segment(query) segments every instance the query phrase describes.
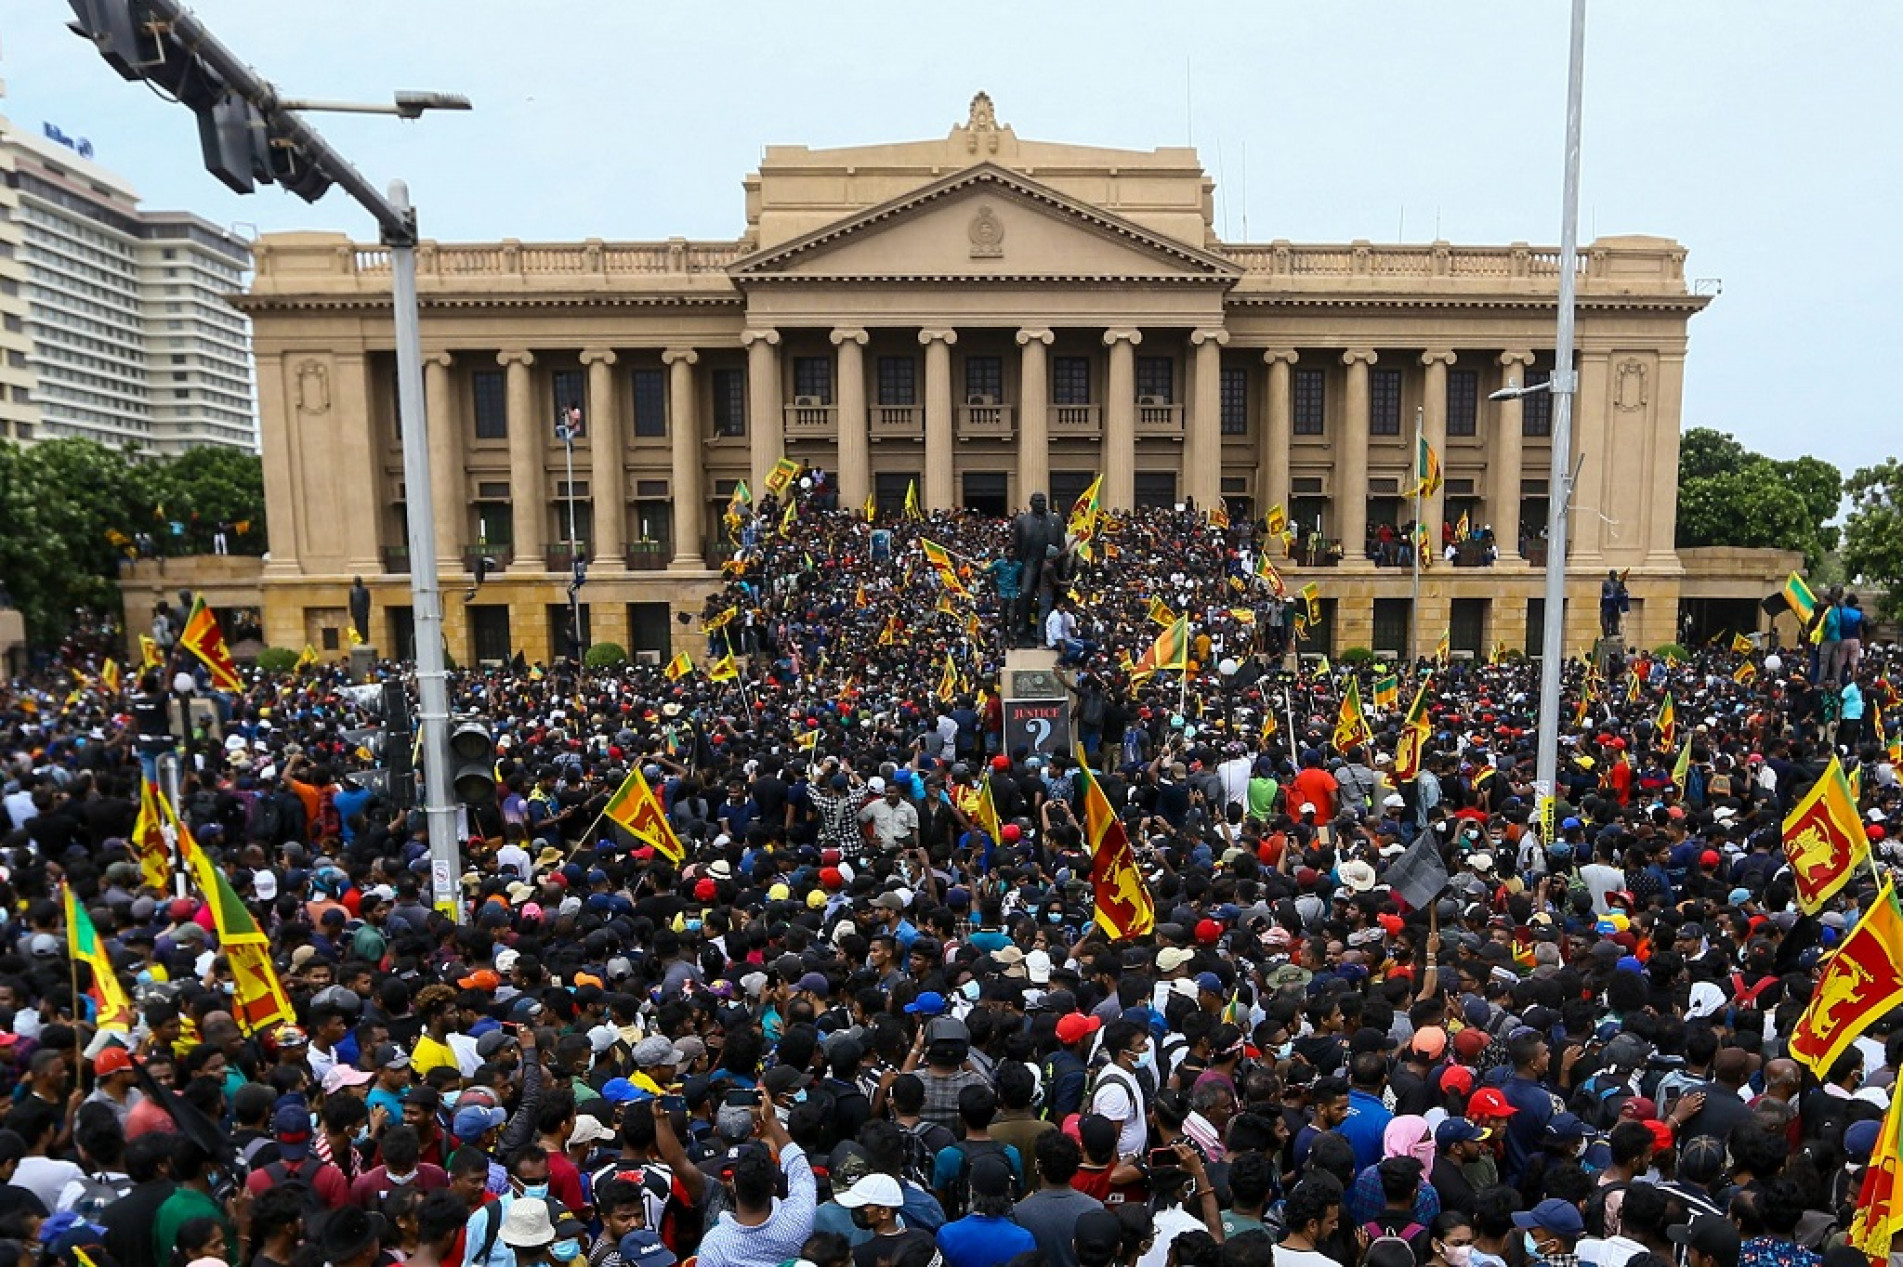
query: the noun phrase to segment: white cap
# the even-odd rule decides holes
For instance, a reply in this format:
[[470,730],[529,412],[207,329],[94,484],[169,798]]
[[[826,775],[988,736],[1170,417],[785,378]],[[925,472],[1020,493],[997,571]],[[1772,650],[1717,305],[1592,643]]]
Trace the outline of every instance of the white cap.
[[841,1207],[852,1209],[875,1205],[896,1210],[902,1207],[904,1199],[902,1189],[895,1178],[880,1172],[875,1172],[866,1175],[849,1188],[835,1193],[834,1199]]

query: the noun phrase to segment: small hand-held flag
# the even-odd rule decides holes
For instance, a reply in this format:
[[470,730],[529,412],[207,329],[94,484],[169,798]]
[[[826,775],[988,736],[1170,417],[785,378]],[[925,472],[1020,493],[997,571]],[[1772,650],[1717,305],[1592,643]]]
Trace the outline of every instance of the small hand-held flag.
[[200,660],[209,671],[215,688],[230,691],[241,691],[243,686],[216,618],[201,595],[195,598],[178,643]]
[[684,858],[684,848],[664,813],[660,801],[646,781],[637,763],[630,771],[627,777],[603,810],[604,815],[635,837],[676,863]]
[[664,675],[671,681],[678,681],[693,671],[693,661],[687,652],[683,651],[676,654],[672,657],[664,668]]

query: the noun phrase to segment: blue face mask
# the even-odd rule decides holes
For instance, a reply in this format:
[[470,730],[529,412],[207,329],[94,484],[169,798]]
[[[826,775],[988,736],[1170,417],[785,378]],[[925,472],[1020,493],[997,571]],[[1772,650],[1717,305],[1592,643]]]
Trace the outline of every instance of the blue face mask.
[[549,1196],[550,1186],[546,1181],[538,1184],[527,1184],[522,1187],[521,1197],[531,1199],[545,1199]]
[[1543,1256],[1540,1251],[1538,1243],[1530,1231],[1525,1231],[1523,1235],[1523,1246],[1525,1254],[1528,1260],[1540,1260]]
[[568,1239],[554,1242],[550,1248],[551,1257],[558,1262],[571,1262],[580,1256],[580,1242],[576,1239]]

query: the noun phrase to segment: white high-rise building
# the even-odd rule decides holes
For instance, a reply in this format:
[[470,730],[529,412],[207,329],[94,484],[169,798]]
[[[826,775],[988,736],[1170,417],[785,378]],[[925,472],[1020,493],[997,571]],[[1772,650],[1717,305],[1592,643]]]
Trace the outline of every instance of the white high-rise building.
[[141,211],[132,187],[67,143],[31,133],[0,117],[0,362],[0,422],[7,437],[22,440],[82,436],[155,454],[172,454],[207,444],[256,450],[257,436],[249,320],[223,298],[243,288],[252,257],[244,240],[190,213]]

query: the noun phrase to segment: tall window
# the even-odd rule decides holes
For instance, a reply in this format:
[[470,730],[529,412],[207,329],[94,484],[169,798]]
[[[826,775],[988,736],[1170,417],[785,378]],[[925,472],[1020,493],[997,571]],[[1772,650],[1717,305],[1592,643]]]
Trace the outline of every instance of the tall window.
[[475,438],[479,440],[501,440],[507,438],[507,418],[505,376],[501,370],[478,370],[471,375],[472,400],[474,413]]
[[1396,436],[1400,434],[1402,382],[1402,372],[1397,369],[1375,369],[1370,373],[1369,392],[1369,434],[1376,436]]
[[911,406],[917,404],[916,360],[909,357],[881,356],[877,360],[878,390],[877,404],[887,406]]
[[1003,399],[1003,365],[1001,357],[989,356],[969,356],[964,360],[965,376],[965,400],[969,403],[997,403]]
[[[1552,433],[1552,397],[1549,391],[1542,391],[1521,397],[1522,415],[1522,435],[1528,437],[1549,437]],[[1530,388],[1549,381],[1552,373],[1548,370],[1529,369],[1526,386]]]
[[551,374],[552,398],[551,418],[563,413],[572,406],[583,408],[586,423],[585,374],[580,370],[557,370]]
[[1446,434],[1451,437],[1474,437],[1477,433],[1477,422],[1479,390],[1479,375],[1477,371],[1455,369],[1447,377]]
[[1221,435],[1245,436],[1248,431],[1248,370],[1240,368],[1223,368],[1220,373],[1219,411]]
[[1293,375],[1292,430],[1294,434],[1320,436],[1325,432],[1326,372],[1317,368],[1303,369],[1297,368]]
[[1091,403],[1090,380],[1090,361],[1088,357],[1058,356],[1052,358],[1051,384],[1053,392],[1052,403],[1059,405],[1086,405]]
[[801,399],[811,399],[821,405],[831,405],[833,389],[831,357],[794,357],[793,362],[794,394],[796,402]]
[[667,435],[667,376],[663,370],[655,368],[637,368],[632,373],[632,392],[634,416],[634,433],[637,438],[659,438]]
[[1158,403],[1167,404],[1173,403],[1174,370],[1174,358],[1157,356],[1138,356],[1135,360],[1135,374],[1136,392],[1139,399],[1152,398]]
[[743,371],[736,368],[714,368],[710,375],[714,432],[719,437],[743,437],[747,431],[746,379]]

